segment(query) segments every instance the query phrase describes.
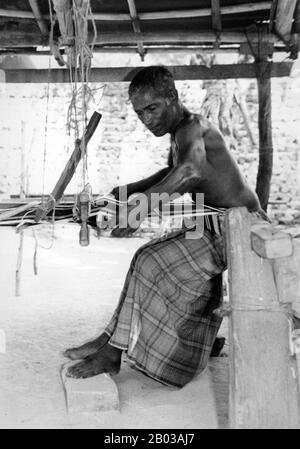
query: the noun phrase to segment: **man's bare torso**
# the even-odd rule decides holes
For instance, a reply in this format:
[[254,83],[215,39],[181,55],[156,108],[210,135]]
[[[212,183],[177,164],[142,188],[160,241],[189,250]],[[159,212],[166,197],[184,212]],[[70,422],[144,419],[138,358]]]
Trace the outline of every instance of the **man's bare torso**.
[[186,113],[186,116],[180,123],[171,137],[171,149],[174,168],[180,163],[180,161],[185,160],[185,156],[177,141],[177,137],[179,132],[181,133],[181,142],[185,134],[193,132],[202,137],[204,145],[204,158],[201,154],[201,162],[197,155],[197,151],[201,152],[201,149],[197,150],[193,156],[193,164],[201,164],[201,177],[194,180],[190,192],[194,194],[198,192],[203,193],[205,204],[218,207],[229,207],[246,206],[250,211],[254,211],[260,208],[259,202],[257,196],[249,186],[241,174],[236,162],[227,147],[223,137],[216,127],[198,115]]

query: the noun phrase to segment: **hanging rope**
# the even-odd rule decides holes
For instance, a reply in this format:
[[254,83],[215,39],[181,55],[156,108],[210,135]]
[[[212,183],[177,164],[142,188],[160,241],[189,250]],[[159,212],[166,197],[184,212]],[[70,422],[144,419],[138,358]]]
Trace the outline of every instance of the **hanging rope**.
[[[68,113],[69,123],[74,122],[76,138],[78,138],[79,132],[79,120],[81,123],[82,130],[87,126],[87,113],[89,101],[93,96],[92,90],[89,87],[89,76],[93,54],[93,49],[97,36],[97,32],[91,9],[89,0],[72,0],[73,10],[74,36],[74,52],[75,62],[74,79],[73,76],[72,66],[70,63],[70,79],[73,84],[72,91],[72,97]],[[84,188],[88,182],[88,168],[86,146],[83,141],[82,150],[82,187]],[[88,23],[89,19],[92,21],[94,33],[91,47],[88,43]],[[82,83],[80,89],[77,88],[78,81]],[[74,111],[74,120],[72,120],[72,111]],[[78,72],[81,78],[78,80]],[[80,67],[77,72],[77,65]],[[80,101],[80,106],[77,105]]]
[[44,137],[43,158],[42,182],[42,203],[44,199],[45,189],[45,184],[46,162],[47,148],[48,126],[49,107],[50,87],[50,78],[51,60],[51,56],[49,56],[48,68],[48,72],[47,77],[48,77],[46,95],[46,113],[45,118]]

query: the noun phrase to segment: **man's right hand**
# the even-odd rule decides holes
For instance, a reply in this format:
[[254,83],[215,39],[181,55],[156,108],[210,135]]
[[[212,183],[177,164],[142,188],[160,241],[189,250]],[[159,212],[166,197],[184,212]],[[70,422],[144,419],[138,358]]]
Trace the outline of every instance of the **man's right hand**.
[[129,196],[131,195],[132,191],[128,185],[121,185],[123,186],[118,186],[114,187],[110,193],[110,194],[114,196],[116,200],[121,201],[127,201]]
[[119,201],[119,192],[120,186],[115,186],[117,187],[114,187],[110,193],[110,195],[113,195],[117,201],[118,199]]

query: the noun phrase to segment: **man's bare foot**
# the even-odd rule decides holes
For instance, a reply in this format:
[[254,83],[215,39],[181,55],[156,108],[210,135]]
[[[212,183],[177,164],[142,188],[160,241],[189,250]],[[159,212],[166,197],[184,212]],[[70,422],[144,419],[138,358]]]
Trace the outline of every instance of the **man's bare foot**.
[[102,373],[117,374],[120,370],[122,350],[114,347],[106,343],[100,350],[93,354],[87,357],[82,361],[72,366],[68,369],[66,374],[68,377],[79,378],[86,378],[94,376]]
[[78,360],[83,359],[93,354],[94,354],[102,348],[108,341],[110,337],[105,333],[102,333],[99,337],[78,347],[68,349],[62,353],[64,356],[72,360]]

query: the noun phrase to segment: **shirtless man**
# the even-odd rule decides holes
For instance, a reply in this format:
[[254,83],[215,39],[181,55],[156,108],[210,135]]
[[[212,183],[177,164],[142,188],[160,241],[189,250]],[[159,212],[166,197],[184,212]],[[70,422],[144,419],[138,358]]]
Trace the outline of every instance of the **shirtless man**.
[[[235,161],[229,151],[219,130],[207,120],[191,112],[181,103],[171,74],[166,68],[159,66],[143,68],[134,78],[129,88],[129,95],[133,108],[144,125],[156,136],[171,135],[172,155],[169,166],[146,179],[127,185],[128,196],[135,192],[143,192],[147,197],[152,210],[159,206],[154,200],[150,202],[151,194],[164,192],[169,195],[188,192],[193,194],[200,193],[204,194],[205,204],[216,207],[229,208],[237,206],[245,206],[250,211],[259,211],[264,215],[257,196],[243,178]],[[175,373],[173,378],[169,373],[177,369],[189,349],[182,350],[176,346],[182,335],[181,328],[186,330],[188,318],[180,326],[177,315],[167,334],[162,337],[160,345],[155,351],[159,352],[164,343],[173,332],[175,326],[178,331],[169,347],[157,357],[164,361],[173,350],[176,361],[170,368],[156,372],[154,355],[152,363],[142,362],[143,351],[151,353],[151,345],[145,349],[155,331],[155,327],[143,338],[143,330],[137,334],[147,342],[137,355],[130,348],[128,333],[126,337],[112,336],[119,333],[118,324],[126,296],[125,292],[116,312],[112,329],[102,334],[96,339],[77,348],[69,349],[63,354],[73,360],[82,359],[82,361],[69,368],[68,375],[77,378],[84,378],[104,372],[117,373],[120,368],[122,351],[126,352],[136,368],[166,384],[182,386],[192,378],[200,370],[196,366],[186,377],[182,373],[182,379],[176,381],[181,375]],[[153,247],[146,245],[135,259],[140,268],[133,267],[126,281],[130,290],[130,276],[134,276],[134,270],[147,270],[146,261],[152,257],[153,251],[165,251],[167,244],[174,252],[176,237]],[[211,350],[220,323],[216,323],[210,310],[209,316],[212,322],[203,335],[197,337],[193,345],[197,346],[208,354]],[[217,249],[219,256],[218,268],[211,272],[211,278],[220,280],[219,276],[226,268],[226,261],[221,261],[221,250]],[[112,235],[121,237],[137,230],[129,225],[125,228],[118,226],[112,231]],[[198,312],[199,322],[195,331],[189,322],[190,335],[200,331],[202,314],[207,312],[207,307]],[[195,358],[194,354],[188,359],[183,361],[180,373],[187,369]],[[121,209],[119,223],[126,218],[134,207],[130,202],[125,216]],[[221,242],[205,230],[212,243],[206,244],[218,246]],[[193,251],[187,240],[182,239],[176,248],[186,245],[186,251]],[[195,304],[195,297],[187,296],[186,302],[190,311],[190,304]],[[198,289],[200,305],[202,284],[195,285],[194,291]],[[141,222],[147,215],[150,209],[144,208],[141,214]],[[188,337],[183,336],[180,345],[188,345]],[[173,268],[165,267],[166,279],[169,272],[173,275]],[[175,284],[184,284],[184,279],[180,280],[181,272]],[[182,287],[181,293],[183,298],[192,292],[186,293]],[[207,354],[200,364],[203,368],[207,360]],[[196,272],[198,277],[202,257],[199,256],[199,267]],[[173,298],[168,306],[169,311],[173,304]],[[148,271],[155,272],[155,264]],[[189,282],[194,282],[196,276],[194,274]],[[205,255],[215,250],[206,250]],[[148,327],[146,322],[139,327]],[[148,259],[142,256],[148,252]],[[147,310],[140,315],[147,316]],[[161,295],[168,298],[167,292]],[[152,290],[157,286],[154,281]],[[143,300],[150,296],[148,292]],[[205,274],[209,268],[204,267]],[[164,308],[163,304],[156,308]],[[179,309],[182,303],[178,302]],[[209,266],[214,263],[212,259]]]

